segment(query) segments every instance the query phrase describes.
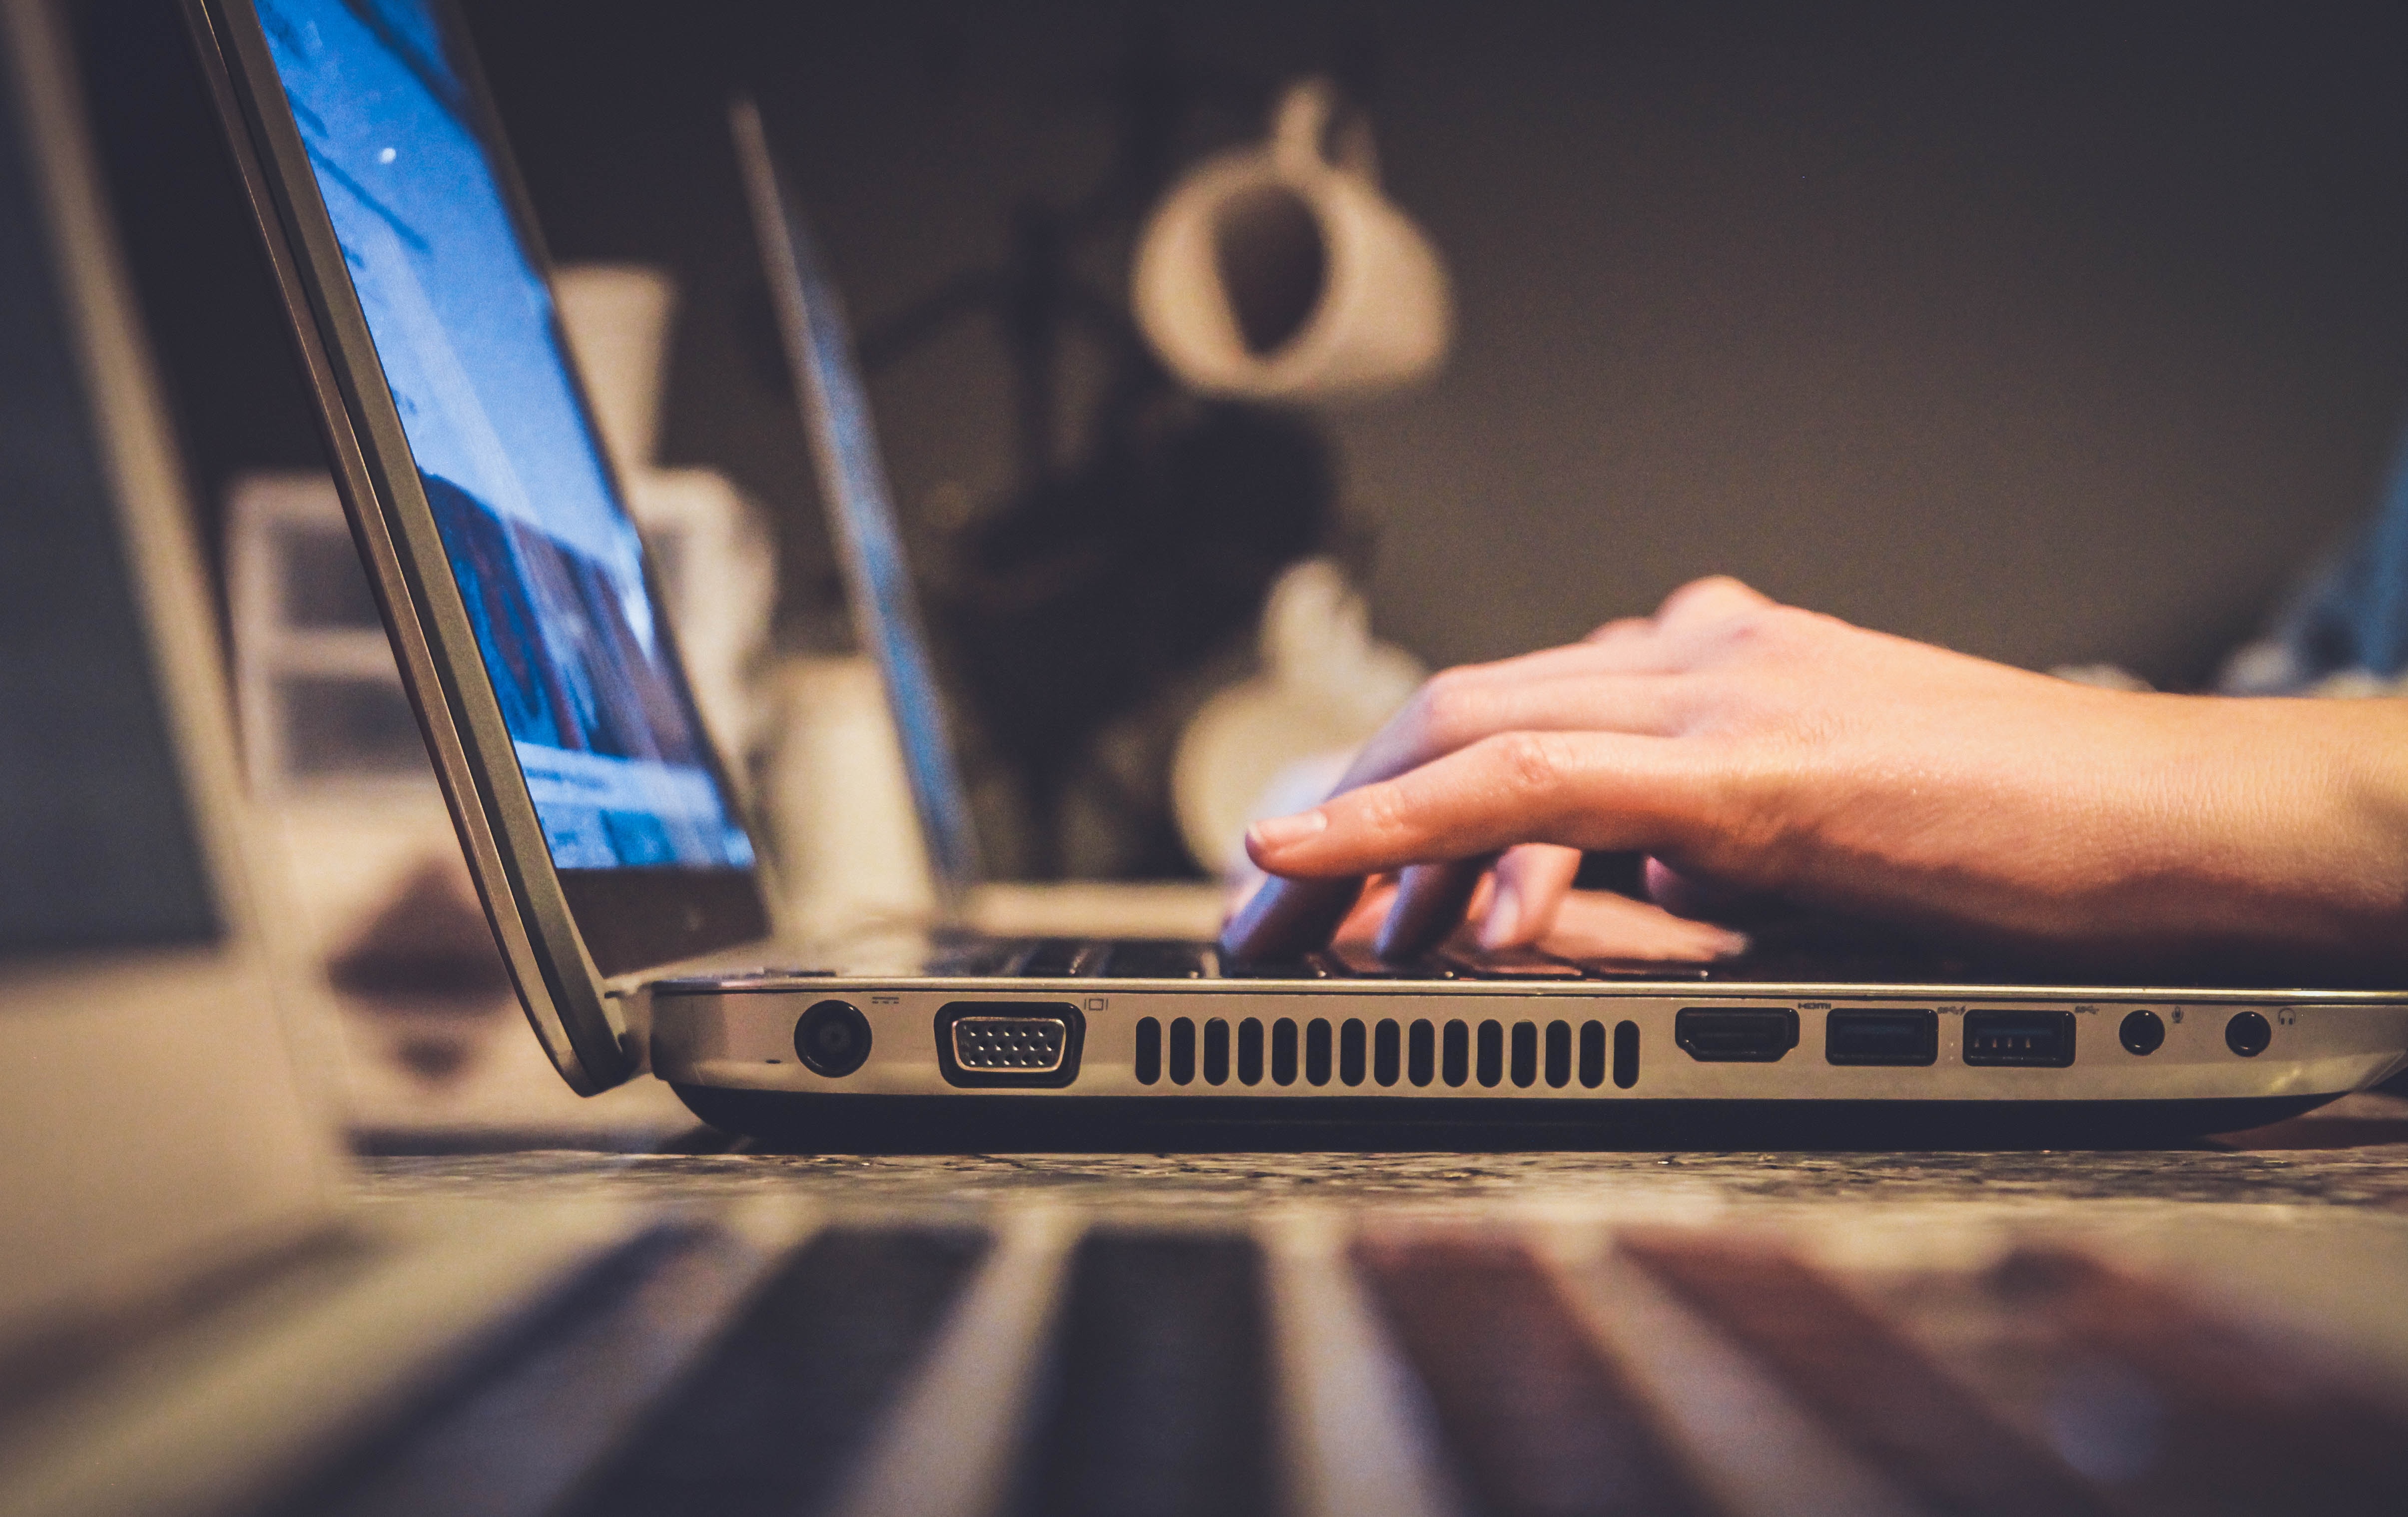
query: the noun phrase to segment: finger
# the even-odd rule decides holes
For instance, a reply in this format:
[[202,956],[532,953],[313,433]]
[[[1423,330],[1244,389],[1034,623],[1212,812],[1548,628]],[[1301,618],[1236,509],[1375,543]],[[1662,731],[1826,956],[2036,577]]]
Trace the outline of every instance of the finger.
[[1554,925],[1539,944],[1548,952],[1572,959],[1618,958],[1679,962],[1707,962],[1739,955],[1750,946],[1746,936],[1717,924],[1678,917],[1660,907],[1610,892],[1575,891],[1564,899]]
[[1416,958],[1432,949],[1462,923],[1492,859],[1484,857],[1405,869],[1397,897],[1374,943],[1380,957],[1393,962]]
[[1374,942],[1398,895],[1398,877],[1386,876],[1370,883],[1357,902],[1331,936],[1330,942],[1369,946]]
[[1526,844],[1506,851],[1495,867],[1495,894],[1486,912],[1480,916],[1479,940],[1484,948],[1494,950],[1532,944],[1546,935],[1580,868],[1583,855],[1579,850],[1546,844]]
[[1363,894],[1365,878],[1358,874],[1345,878],[1301,880],[1272,878],[1236,911],[1224,925],[1219,941],[1221,949],[1237,958],[1274,958],[1300,952],[1326,943]]
[[[1428,686],[1412,708],[1366,746],[1338,787],[1341,793],[1403,773],[1500,731],[1554,728],[1662,733],[1676,729],[1702,692],[1677,692],[1661,679],[1588,678],[1512,684],[1464,681],[1445,688],[1462,693],[1433,696]],[[1323,945],[1360,901],[1361,888],[1334,878],[1307,882],[1273,880],[1229,914],[1221,937],[1223,949],[1237,956],[1270,958]],[[1457,880],[1447,893],[1431,894],[1433,885],[1421,886],[1398,932],[1380,940],[1400,945],[1422,940],[1443,912],[1444,896],[1463,889]],[[1274,821],[1249,831],[1247,847],[1259,867],[1264,855],[1257,852]]]
[[1625,617],[1612,620],[1595,628],[1581,639],[1582,644],[1593,645],[1632,640],[1648,636],[1656,630],[1653,619],[1648,617]]
[[1686,583],[1670,594],[1651,616],[1616,618],[1598,626],[1581,639],[1585,645],[1618,644],[1626,647],[1659,638],[1666,633],[1703,624],[1718,623],[1734,616],[1777,604],[1743,582],[1728,576],[1711,576]]
[[1672,592],[1659,607],[1653,620],[1659,631],[1676,632],[1694,627],[1717,624],[1776,605],[1770,598],[1733,577],[1719,574],[1690,581]]
[[1644,861],[1644,882],[1648,899],[1679,916],[1727,922],[1756,921],[1789,909],[1777,895],[1728,886],[1679,869],[1653,856]]
[[1543,842],[1582,849],[1636,849],[1678,854],[1699,819],[1717,816],[1716,796],[1727,788],[1715,765],[1682,741],[1612,733],[1516,733],[1491,737],[1393,779],[1338,794],[1312,811],[1259,823],[1247,835],[1248,852],[1257,865],[1279,876],[1325,880],[1492,853],[1521,843]]
[[1343,791],[1392,778],[1488,737],[1511,732],[1616,732],[1665,737],[1684,730],[1724,693],[1716,683],[1663,675],[1562,673],[1510,680],[1484,671],[1479,678],[1440,677],[1426,685],[1410,705],[1359,752],[1338,789]]
[[1222,896],[1222,921],[1225,925],[1244,909],[1253,897],[1267,886],[1270,877],[1249,862],[1228,880]]

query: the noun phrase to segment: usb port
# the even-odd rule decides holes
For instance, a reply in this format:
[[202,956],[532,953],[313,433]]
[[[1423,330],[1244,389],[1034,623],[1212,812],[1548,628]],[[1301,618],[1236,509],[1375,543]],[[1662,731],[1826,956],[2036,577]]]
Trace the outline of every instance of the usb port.
[[936,1030],[940,1067],[949,1083],[971,1087],[1063,1086],[1075,1080],[1083,1027],[1081,1012],[1070,1004],[1052,1002],[964,1002],[949,1004],[939,1012]]
[[1679,1010],[1675,1022],[1675,1042],[1698,1062],[1777,1062],[1798,1043],[1798,1022],[1795,1010],[1784,1008],[1691,1008]]
[[1937,1059],[1937,1015],[1931,1009],[1883,1009],[1879,1010],[1832,1010],[1827,1016],[1827,1063],[1835,1066],[1931,1066]]
[[1963,1040],[1964,1061],[1968,1066],[2067,1067],[2075,1061],[2075,1019],[2071,1011],[2025,1010],[1968,1012],[1964,1018]]

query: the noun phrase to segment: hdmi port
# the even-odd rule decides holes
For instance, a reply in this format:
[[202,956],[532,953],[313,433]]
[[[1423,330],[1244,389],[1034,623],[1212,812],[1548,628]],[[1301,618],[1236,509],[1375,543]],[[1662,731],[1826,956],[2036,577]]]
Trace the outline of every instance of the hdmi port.
[[1037,1002],[950,1003],[938,1014],[936,1029],[940,1068],[950,1084],[973,1087],[1064,1086],[1075,1080],[1083,1029],[1082,1014],[1068,1003]]
[[1679,1010],[1675,1020],[1675,1042],[1698,1062],[1777,1062],[1799,1042],[1797,1012],[1786,1008],[1691,1008]]

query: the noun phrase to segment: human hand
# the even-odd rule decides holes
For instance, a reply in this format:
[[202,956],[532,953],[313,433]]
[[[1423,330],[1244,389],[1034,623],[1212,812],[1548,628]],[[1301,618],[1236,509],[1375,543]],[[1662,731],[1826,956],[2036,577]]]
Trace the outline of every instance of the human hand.
[[1575,645],[1439,674],[1363,751],[1332,798],[1310,811],[1256,824],[1247,850],[1273,878],[1230,919],[1222,940],[1234,953],[1287,953],[1327,938],[1360,899],[1365,875],[1402,871],[1377,943],[1391,957],[1418,952],[1463,921],[1493,864],[1491,899],[1475,918],[1490,947],[1533,940],[1559,911],[1580,849],[1644,851],[1651,896],[1688,914],[1760,898],[1994,942],[2150,958],[2205,949],[2384,970],[2408,962],[2408,703],[2241,700],[2098,691],[1779,607],[1734,580],[1714,578],[1677,591],[1652,618],[1613,622]]
[[[1476,927],[1484,947],[1499,948],[1529,943],[1561,956],[1578,959],[1610,958],[1663,962],[1704,962],[1732,957],[1745,951],[1750,941],[1743,934],[1712,923],[1677,916],[1656,904],[1607,890],[1566,890],[1546,876],[1556,864],[1545,855],[1569,853],[1569,869],[1579,863],[1578,852],[1532,845],[1507,852],[1498,867],[1481,875],[1460,916]],[[1377,948],[1392,939],[1388,927],[1402,882],[1401,875],[1386,874],[1372,880],[1329,937],[1330,942]],[[1499,876],[1531,906],[1526,913],[1512,904],[1498,908]],[[1452,921],[1431,923],[1430,937],[1442,937]],[[1416,949],[1391,951],[1402,958]]]

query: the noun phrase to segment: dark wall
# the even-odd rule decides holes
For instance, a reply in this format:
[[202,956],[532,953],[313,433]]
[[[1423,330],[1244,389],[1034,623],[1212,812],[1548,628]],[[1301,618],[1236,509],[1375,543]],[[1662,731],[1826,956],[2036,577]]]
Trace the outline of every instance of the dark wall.
[[[2025,664],[2102,657],[2192,681],[2378,488],[2408,371],[2408,12],[2390,7],[2122,6],[1348,5],[1232,1],[1154,12],[1179,55],[1222,81],[1182,147],[1193,151],[1253,131],[1251,89],[1336,62],[1369,89],[1390,185],[1452,261],[1462,312],[1459,351],[1435,387],[1335,417],[1349,508],[1377,531],[1375,612],[1382,629],[1438,664],[1565,638],[1712,568],[1856,619]],[[471,0],[466,9],[557,254],[665,262],[685,280],[666,443],[671,459],[719,465],[789,516],[800,636],[826,575],[791,407],[779,382],[721,114],[733,85],[756,87],[859,317],[872,322],[1002,251],[1010,205],[1084,190],[1112,153],[1110,75],[1147,13],[1106,4],[626,4],[620,0]],[[245,463],[307,462],[312,445],[248,243],[161,0],[93,0],[86,7],[126,213],[199,468],[211,485]],[[903,504],[925,547],[1003,486],[1010,465],[1009,388],[993,327],[967,323],[882,369],[872,382]]]
[[[1852,618],[2026,664],[2103,657],[2173,681],[2201,679],[2300,563],[2367,506],[2378,485],[2408,374],[2408,14],[2393,7],[1345,5],[1231,2],[1161,11],[1182,57],[1261,82],[1339,60],[1369,79],[1389,184],[1453,262],[1462,316],[1459,351],[1433,389],[1336,417],[1351,508],[1378,529],[1376,614],[1383,629],[1439,664],[1567,637],[1711,568]],[[1003,249],[1006,209],[1020,195],[1071,196],[1101,172],[1112,145],[1102,87],[1140,12],[1110,4],[637,7],[583,0],[486,0],[468,14],[558,253],[668,262],[688,285],[667,446],[677,456],[723,464],[767,499],[802,506],[803,456],[759,354],[757,290],[719,114],[732,83],[757,87],[860,316],[891,312]],[[906,509],[944,519],[1004,483],[1009,399],[992,331],[970,325],[883,371],[873,385]],[[1253,129],[1235,104],[1203,115],[1197,147]]]

